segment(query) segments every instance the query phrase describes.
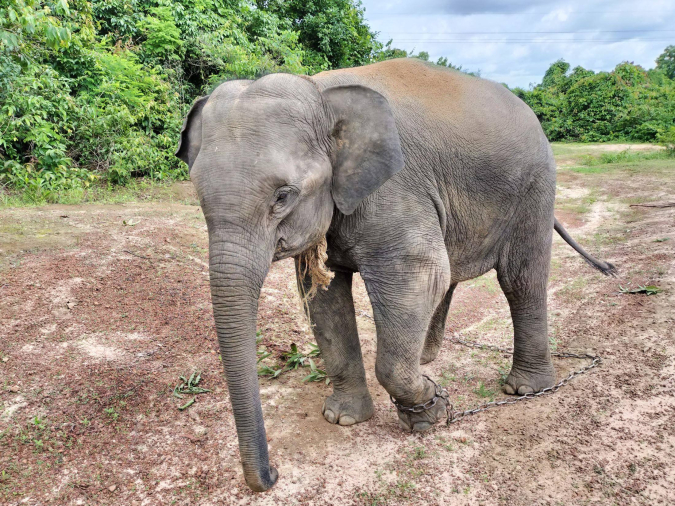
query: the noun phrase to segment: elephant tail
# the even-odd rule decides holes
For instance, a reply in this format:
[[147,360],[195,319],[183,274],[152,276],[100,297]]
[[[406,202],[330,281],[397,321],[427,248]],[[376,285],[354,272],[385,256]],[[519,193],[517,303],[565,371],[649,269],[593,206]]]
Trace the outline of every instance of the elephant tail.
[[565,241],[585,259],[587,263],[607,276],[616,276],[618,272],[615,266],[608,262],[601,261],[595,258],[585,251],[570,235],[555,217],[554,220],[554,229]]

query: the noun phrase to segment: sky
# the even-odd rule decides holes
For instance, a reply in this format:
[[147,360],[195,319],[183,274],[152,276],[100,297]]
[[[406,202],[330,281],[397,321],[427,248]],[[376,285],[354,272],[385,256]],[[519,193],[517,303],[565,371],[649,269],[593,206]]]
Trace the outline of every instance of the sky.
[[611,71],[619,62],[628,61],[653,69],[655,60],[667,45],[675,45],[675,0],[381,0],[362,0],[366,19],[372,30],[379,32],[378,39],[383,42],[393,39],[392,46],[416,52],[427,51],[434,62],[441,56],[447,57],[450,62],[472,71],[480,70],[481,76],[495,81],[526,88],[539,83],[550,64],[562,57],[574,67],[578,65],[596,71]]

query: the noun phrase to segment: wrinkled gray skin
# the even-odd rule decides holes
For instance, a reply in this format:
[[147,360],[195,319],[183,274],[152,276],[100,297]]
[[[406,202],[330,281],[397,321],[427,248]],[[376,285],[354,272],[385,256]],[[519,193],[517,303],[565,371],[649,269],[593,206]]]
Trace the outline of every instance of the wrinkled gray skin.
[[[322,410],[327,422],[349,425],[367,420],[373,413],[373,403],[366,385],[351,290],[353,272],[361,272],[372,304],[377,333],[376,379],[402,405],[420,404],[434,397],[434,385],[420,374],[420,364],[433,360],[439,352],[452,293],[457,283],[476,277],[494,268],[510,306],[514,328],[515,356],[504,390],[511,395],[537,391],[554,384],[555,376],[548,347],[546,296],[554,221],[555,165],[551,149],[533,112],[503,86],[410,59],[398,59],[359,68],[325,72],[310,79],[286,74],[269,75],[255,81],[233,81],[222,84],[211,95],[198,100],[187,117],[177,155],[188,163],[208,226],[212,301],[217,332],[234,414],[246,483],[256,492],[270,489],[279,473],[270,466],[257,377],[255,331],[259,293],[271,263],[300,253],[327,235],[329,266],[336,274],[327,291],[320,290],[309,306],[315,334],[334,390]],[[414,431],[425,431],[445,415],[445,403],[440,400],[432,410],[413,415],[398,414],[402,428]],[[589,257],[555,221],[556,230],[597,269],[612,274],[612,266]]]

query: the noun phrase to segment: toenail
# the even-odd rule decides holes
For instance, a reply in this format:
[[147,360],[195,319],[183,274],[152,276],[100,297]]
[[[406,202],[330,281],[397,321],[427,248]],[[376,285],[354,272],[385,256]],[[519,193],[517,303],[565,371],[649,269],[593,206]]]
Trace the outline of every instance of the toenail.
[[505,384],[504,387],[504,392],[507,394],[511,395],[515,394],[515,390],[514,389],[511,385],[507,384]]
[[525,385],[523,385],[519,387],[518,391],[519,395],[524,395],[529,394],[534,392],[533,388],[530,388],[532,387]]
[[333,412],[329,409],[326,409],[324,413],[325,418],[331,423],[335,423],[335,416]]
[[411,431],[410,427],[405,421],[400,418],[398,420],[399,426],[401,429],[407,432],[409,432]]
[[339,422],[340,425],[345,426],[351,425],[356,423],[356,421],[353,417],[346,415],[344,415],[340,417]]

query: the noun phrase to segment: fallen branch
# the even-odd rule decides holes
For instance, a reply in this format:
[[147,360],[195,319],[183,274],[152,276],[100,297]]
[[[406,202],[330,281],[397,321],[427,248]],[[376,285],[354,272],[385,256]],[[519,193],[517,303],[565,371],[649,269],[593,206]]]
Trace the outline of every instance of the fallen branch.
[[138,254],[128,250],[123,250],[123,252],[139,258],[144,259],[150,261],[154,260],[153,259],[149,257],[141,255]]
[[636,204],[631,204],[630,207],[645,207],[662,208],[675,207],[675,202],[658,202],[654,203]]

